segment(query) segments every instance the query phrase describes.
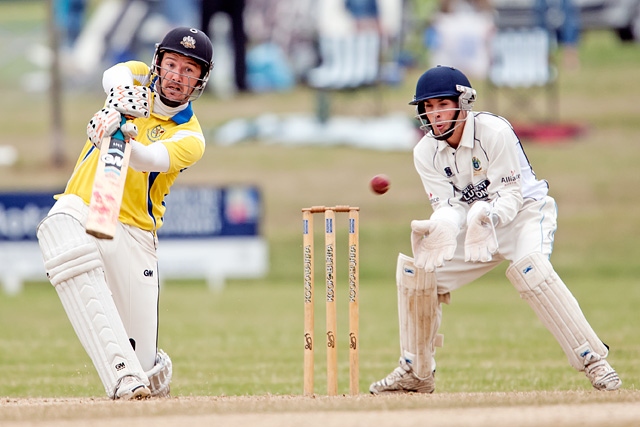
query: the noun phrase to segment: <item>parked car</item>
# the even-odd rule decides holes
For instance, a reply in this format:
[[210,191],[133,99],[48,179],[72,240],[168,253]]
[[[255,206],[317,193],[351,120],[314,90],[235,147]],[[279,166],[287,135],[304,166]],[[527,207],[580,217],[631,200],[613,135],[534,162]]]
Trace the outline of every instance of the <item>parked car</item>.
[[[621,41],[633,41],[640,42],[640,0],[573,0],[579,10],[581,27],[582,31],[608,29],[616,32]],[[496,24],[498,28],[526,27],[535,25],[536,15],[534,10],[535,0],[491,0],[496,12]]]

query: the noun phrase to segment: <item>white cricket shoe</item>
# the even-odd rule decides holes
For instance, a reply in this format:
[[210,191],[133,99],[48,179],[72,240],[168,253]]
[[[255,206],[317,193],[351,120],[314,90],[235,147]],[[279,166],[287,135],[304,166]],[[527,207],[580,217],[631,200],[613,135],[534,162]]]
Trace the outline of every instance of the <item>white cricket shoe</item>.
[[127,375],[120,379],[114,395],[114,399],[133,400],[141,400],[150,398],[151,393],[148,387],[138,378],[132,375]]
[[399,361],[399,366],[394,369],[388,376],[381,380],[371,384],[369,390],[371,394],[398,393],[432,393],[435,389],[435,380],[433,374],[426,378],[422,379],[417,377],[408,363],[401,357]]
[[622,384],[622,382],[616,372],[604,358],[595,353],[589,353],[585,358],[585,373],[591,382],[594,388],[598,390],[611,391],[619,389]]

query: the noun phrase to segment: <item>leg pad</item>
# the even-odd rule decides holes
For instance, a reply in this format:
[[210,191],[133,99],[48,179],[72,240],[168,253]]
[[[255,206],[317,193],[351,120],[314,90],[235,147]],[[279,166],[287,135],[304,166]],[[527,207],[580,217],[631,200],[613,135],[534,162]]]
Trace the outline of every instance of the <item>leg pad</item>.
[[557,274],[546,256],[540,253],[533,253],[510,265],[506,272],[507,277],[518,291],[523,299],[527,301],[542,322],[558,341],[572,366],[578,370],[584,370],[586,359],[589,354],[593,352],[603,357],[607,356],[608,350],[593,330],[586,319],[576,299]]

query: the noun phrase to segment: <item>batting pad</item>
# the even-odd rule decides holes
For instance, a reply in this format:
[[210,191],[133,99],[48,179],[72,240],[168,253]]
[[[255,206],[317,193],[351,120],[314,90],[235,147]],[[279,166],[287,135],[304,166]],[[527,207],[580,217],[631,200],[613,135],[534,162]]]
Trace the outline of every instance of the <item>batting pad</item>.
[[153,397],[170,397],[170,385],[172,377],[172,362],[167,353],[160,349],[158,349],[156,357],[156,362],[153,368],[146,372],[146,374],[149,378],[151,395]]
[[411,365],[414,372],[419,378],[426,378],[431,376],[434,368],[433,363],[436,341],[441,341],[441,336],[436,335],[441,319],[441,310],[437,292],[435,273],[428,273],[423,269],[416,268],[413,263],[413,259],[403,254],[399,254],[397,264],[396,277],[398,296],[398,305],[400,332],[400,341],[402,356]]
[[572,366],[578,370],[584,370],[585,356],[589,353],[594,352],[605,358],[608,353],[607,348],[598,337],[591,327],[583,314],[578,302],[554,270],[550,262],[546,256],[540,253],[533,253],[510,265],[505,274],[513,285],[532,308],[542,322],[558,341]]
[[56,290],[71,323],[82,345],[94,364],[108,396],[114,399],[116,387],[120,378],[127,375],[135,375],[148,385],[148,379],[141,367],[132,347],[104,278],[101,262],[96,245],[86,233],[81,223],[69,215],[62,213],[56,213],[44,219],[38,227],[37,234],[47,273]]

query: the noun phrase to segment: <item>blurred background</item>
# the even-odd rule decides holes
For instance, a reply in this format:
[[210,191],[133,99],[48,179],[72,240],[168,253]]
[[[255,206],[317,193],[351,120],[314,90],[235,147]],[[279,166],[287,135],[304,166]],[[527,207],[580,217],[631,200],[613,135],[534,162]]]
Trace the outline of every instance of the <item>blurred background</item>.
[[[410,106],[416,79],[426,69],[437,64],[455,65],[468,75],[479,94],[476,110],[488,109],[509,119],[535,159],[534,168],[563,177],[552,181],[552,192],[562,204],[564,193],[575,196],[586,183],[578,178],[567,182],[571,167],[583,171],[580,162],[562,163],[559,153],[570,149],[569,156],[587,163],[603,157],[598,152],[614,140],[628,150],[636,146],[639,108],[633,96],[639,62],[640,1],[632,0],[232,0],[101,0],[0,0],[0,89],[3,95],[0,107],[0,188],[11,196],[24,192],[47,196],[63,189],[84,139],[86,122],[103,103],[101,77],[103,70],[120,61],[135,59],[149,63],[156,44],[173,25],[201,27],[213,39],[215,67],[207,91],[194,105],[209,145],[205,157],[178,182],[187,186],[209,186],[219,193],[175,197],[201,204],[194,212],[177,214],[175,221],[206,211],[228,216],[227,205],[239,221],[251,221],[251,234],[262,239],[255,276],[274,272],[274,243],[291,244],[296,238],[299,209],[305,206],[342,204],[363,205],[366,225],[403,230],[413,217],[426,217],[430,213],[411,163],[410,152],[420,137]],[[36,223],[49,206],[27,196],[24,200],[5,198],[0,213],[3,242],[32,240]],[[372,197],[367,182],[376,172],[391,175],[393,190],[383,197]],[[576,210],[602,199],[585,190],[588,196]],[[208,237],[236,233],[216,229]],[[221,191],[234,196],[227,202]]]
[[[155,45],[172,26],[185,25],[203,29],[213,39],[215,67],[206,92],[194,105],[209,146],[202,161],[182,176],[179,184],[211,187],[214,195],[175,196],[196,207],[192,213],[177,213],[173,230],[202,211],[225,217],[227,204],[249,226],[262,245],[246,256],[259,258],[251,278],[273,273],[275,241],[295,241],[298,210],[303,206],[343,204],[363,205],[371,226],[404,229],[412,217],[427,217],[430,212],[409,156],[420,136],[410,106],[416,79],[426,69],[437,64],[454,65],[466,73],[479,93],[476,110],[488,109],[509,119],[524,142],[542,150],[536,166],[557,165],[557,151],[573,147],[585,156],[589,141],[618,140],[625,146],[636,142],[638,106],[631,94],[639,64],[640,0],[226,0],[20,0],[0,0],[0,87],[3,95],[0,107],[0,188],[10,194],[2,204],[2,239],[14,253],[15,241],[29,241],[33,251],[35,226],[51,202],[48,196],[63,189],[85,137],[86,122],[103,103],[101,77],[103,70],[120,61],[135,59],[150,63]],[[381,198],[371,197],[367,180],[377,172],[391,175],[393,190]],[[25,278],[42,276],[42,270],[24,266]],[[218,229],[208,231],[213,238],[236,232]],[[562,198],[563,187],[551,181],[556,198]],[[579,179],[566,186],[576,195]],[[208,282],[224,283],[224,277],[208,278]],[[566,163],[552,173],[568,172]],[[23,279],[12,277],[12,289]],[[228,203],[222,193],[235,195]],[[25,191],[24,199],[10,198]]]

